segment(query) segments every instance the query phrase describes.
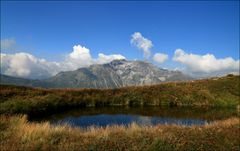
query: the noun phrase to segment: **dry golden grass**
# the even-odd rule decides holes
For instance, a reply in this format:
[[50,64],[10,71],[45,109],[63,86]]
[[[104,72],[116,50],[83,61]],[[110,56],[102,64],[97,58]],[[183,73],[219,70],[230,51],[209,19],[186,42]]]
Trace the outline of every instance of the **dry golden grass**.
[[90,127],[87,129],[73,128],[67,125],[61,126],[51,126],[48,122],[40,123],[32,123],[28,122],[26,116],[15,116],[13,117],[1,116],[0,128],[1,130],[1,150],[240,150],[239,144],[240,138],[240,127],[239,118],[231,118],[226,120],[213,122],[215,123],[202,126],[190,126],[168,125],[146,126],[140,126],[134,123],[128,126],[118,126],[96,127]]

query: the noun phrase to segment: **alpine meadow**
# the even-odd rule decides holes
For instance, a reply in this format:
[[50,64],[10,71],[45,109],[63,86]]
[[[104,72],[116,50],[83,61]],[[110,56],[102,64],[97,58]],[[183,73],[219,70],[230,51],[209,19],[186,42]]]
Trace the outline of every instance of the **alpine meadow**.
[[0,151],[30,151],[35,150],[48,151],[52,150],[67,151],[191,151],[240,151],[240,94],[239,1],[129,1],[66,1],[1,1],[0,101]]

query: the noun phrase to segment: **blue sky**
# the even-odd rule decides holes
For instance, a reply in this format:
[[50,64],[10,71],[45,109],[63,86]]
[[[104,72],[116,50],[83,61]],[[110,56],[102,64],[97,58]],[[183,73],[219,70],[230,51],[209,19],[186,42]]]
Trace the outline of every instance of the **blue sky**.
[[8,53],[25,52],[33,55],[38,58],[44,58],[49,61],[60,61],[64,60],[64,56],[71,53],[73,46],[79,44],[91,50],[92,57],[96,58],[98,53],[111,54],[120,54],[124,56],[128,59],[136,59],[143,60],[143,52],[130,43],[132,33],[138,32],[153,43],[151,50],[153,56],[156,52],[167,54],[169,59],[163,63],[159,64],[150,59],[148,60],[161,67],[174,68],[180,66],[178,62],[171,61],[176,49],[180,48],[189,54],[204,55],[208,53],[212,54],[217,58],[222,58],[231,57],[235,60],[239,60],[239,1],[223,1],[219,2],[215,1],[211,2],[204,1],[194,2],[189,1],[183,2],[159,2],[155,1],[151,2],[130,2],[126,1],[120,2],[81,2],[75,1],[69,2],[65,1],[53,2],[13,2],[1,2],[1,40],[6,39],[14,39],[15,43],[14,49],[2,49],[2,53]]

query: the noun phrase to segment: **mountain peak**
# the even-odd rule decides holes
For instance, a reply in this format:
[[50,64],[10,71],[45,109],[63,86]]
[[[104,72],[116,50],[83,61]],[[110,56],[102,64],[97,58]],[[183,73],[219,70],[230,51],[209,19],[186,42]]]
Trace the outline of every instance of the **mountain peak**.
[[126,59],[116,59],[114,60],[109,63],[106,63],[114,66],[118,65],[128,62]]
[[48,80],[53,83],[58,83],[54,86],[59,87],[72,87],[93,88],[114,88],[126,86],[149,85],[169,81],[186,80],[190,78],[179,72],[171,71],[164,69],[164,70],[157,67],[150,63],[150,62],[138,60],[139,61],[130,61],[123,59],[119,60],[114,60],[109,63],[92,65],[87,68],[80,68],[77,70],[69,72],[65,72],[65,76],[59,77],[53,77]]

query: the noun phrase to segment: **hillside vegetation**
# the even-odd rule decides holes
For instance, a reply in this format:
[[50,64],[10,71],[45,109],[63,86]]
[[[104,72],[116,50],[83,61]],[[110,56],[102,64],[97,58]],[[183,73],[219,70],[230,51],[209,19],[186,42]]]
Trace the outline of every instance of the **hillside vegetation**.
[[34,115],[48,113],[73,107],[102,106],[135,106],[139,105],[144,106],[209,106],[235,107],[239,105],[240,99],[240,76],[229,75],[225,77],[183,82],[173,82],[156,85],[147,86],[129,87],[114,89],[43,89],[26,87],[5,85],[1,85],[0,98],[0,114],[8,114],[21,113]]

